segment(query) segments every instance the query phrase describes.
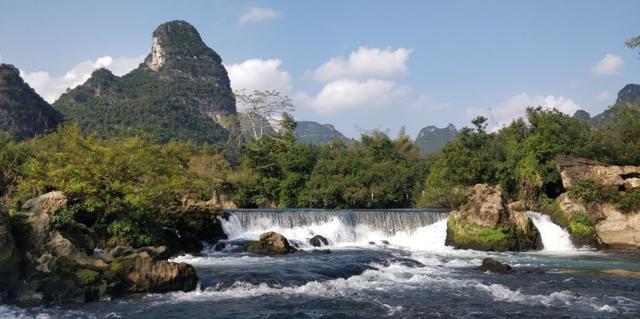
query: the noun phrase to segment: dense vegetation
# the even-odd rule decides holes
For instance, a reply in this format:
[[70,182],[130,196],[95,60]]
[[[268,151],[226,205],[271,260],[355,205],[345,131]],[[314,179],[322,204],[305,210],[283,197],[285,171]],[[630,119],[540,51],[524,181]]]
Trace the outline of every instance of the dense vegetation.
[[[559,174],[553,160],[559,155],[570,155],[598,160],[604,163],[640,165],[640,108],[626,107],[616,110],[610,124],[605,129],[591,128],[581,120],[554,110],[545,110],[541,108],[528,108],[526,119],[519,119],[494,133],[486,132],[486,118],[480,117],[473,120],[474,128],[465,128],[461,130],[458,139],[448,144],[442,151],[429,157],[428,173],[424,187],[424,194],[418,203],[424,206],[445,206],[454,207],[464,200],[464,196],[452,196],[452,194],[464,194],[464,188],[480,183],[499,184],[510,199],[521,199],[531,201],[556,197],[563,191]],[[626,206],[632,206],[634,200],[630,199]]]

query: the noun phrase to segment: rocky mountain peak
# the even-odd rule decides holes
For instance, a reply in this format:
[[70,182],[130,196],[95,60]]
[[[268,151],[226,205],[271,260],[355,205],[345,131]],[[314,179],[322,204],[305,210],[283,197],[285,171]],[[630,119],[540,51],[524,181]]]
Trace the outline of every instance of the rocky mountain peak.
[[12,65],[2,63],[1,65],[0,63],[0,81],[7,81],[19,79],[19,70]]
[[192,25],[184,21],[177,20],[164,23],[157,27],[153,32],[151,53],[145,58],[145,63],[148,68],[154,71],[169,71],[174,75],[178,74],[187,75],[191,77],[216,76],[220,75],[223,68],[221,64],[222,60],[218,54],[207,46],[203,41],[198,32]]

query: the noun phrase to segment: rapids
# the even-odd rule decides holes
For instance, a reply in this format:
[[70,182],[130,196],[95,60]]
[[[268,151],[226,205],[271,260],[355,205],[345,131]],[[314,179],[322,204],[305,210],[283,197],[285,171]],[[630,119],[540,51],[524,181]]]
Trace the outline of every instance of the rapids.
[[[573,247],[565,230],[552,223],[547,216],[533,212],[528,213],[540,231],[545,248],[541,251],[521,253],[502,253],[455,250],[445,245],[447,211],[415,210],[231,210],[222,222],[228,238],[225,249],[216,252],[211,246],[198,256],[184,255],[173,260],[191,263],[198,271],[200,286],[196,291],[149,295],[116,301],[58,307],[23,308],[13,305],[0,305],[0,318],[283,318],[420,318],[429,317],[452,318],[509,318],[516,317],[539,318],[559,317],[572,318],[636,318],[640,312],[640,279],[633,277],[617,277],[605,274],[601,270],[618,269],[640,272],[640,256],[631,253],[578,250]],[[262,232],[270,230],[280,232],[307,252],[278,256],[263,257],[240,252],[244,240],[255,240]],[[542,271],[518,271],[514,274],[499,274],[480,272],[477,268],[484,257],[492,257],[513,265],[515,269],[536,268]],[[329,239],[330,254],[315,254],[307,239],[318,234]]]

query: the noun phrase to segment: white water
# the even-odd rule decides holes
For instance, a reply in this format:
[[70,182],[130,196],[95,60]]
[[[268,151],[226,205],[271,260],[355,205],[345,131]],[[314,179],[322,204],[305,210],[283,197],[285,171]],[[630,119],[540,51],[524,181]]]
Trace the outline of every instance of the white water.
[[567,252],[578,251],[571,242],[569,233],[558,225],[552,222],[549,216],[536,212],[529,211],[528,214],[534,224],[539,230],[544,247],[544,252]]
[[446,235],[446,221],[447,213],[410,210],[412,211],[315,211],[311,212],[283,211],[238,211],[230,213],[227,219],[221,219],[223,229],[230,240],[242,239],[257,240],[262,233],[269,231],[275,231],[305,247],[309,238],[319,234],[329,240],[331,246],[370,245],[370,241],[380,246],[386,241],[391,245],[414,250],[420,250],[439,251],[447,249],[444,244]]

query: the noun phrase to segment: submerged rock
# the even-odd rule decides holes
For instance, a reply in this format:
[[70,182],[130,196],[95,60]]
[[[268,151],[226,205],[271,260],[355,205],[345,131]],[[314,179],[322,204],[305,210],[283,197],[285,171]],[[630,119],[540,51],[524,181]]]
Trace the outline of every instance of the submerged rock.
[[320,235],[316,235],[309,239],[309,242],[312,246],[317,247],[328,246],[329,244],[328,240],[324,237]]
[[278,233],[272,231],[261,234],[259,241],[250,241],[245,244],[245,251],[265,255],[272,255],[292,253],[298,251],[293,247],[291,246],[286,238],[282,235]]
[[513,268],[508,264],[507,263],[503,263],[492,258],[484,258],[482,262],[482,265],[478,268],[482,271],[489,271],[497,273],[509,273],[513,272]]
[[542,249],[542,243],[539,231],[525,212],[512,210],[506,204],[500,189],[484,184],[478,184],[474,187],[467,203],[458,210],[450,213],[447,224],[446,244],[459,249],[471,249],[489,251],[521,251]]

